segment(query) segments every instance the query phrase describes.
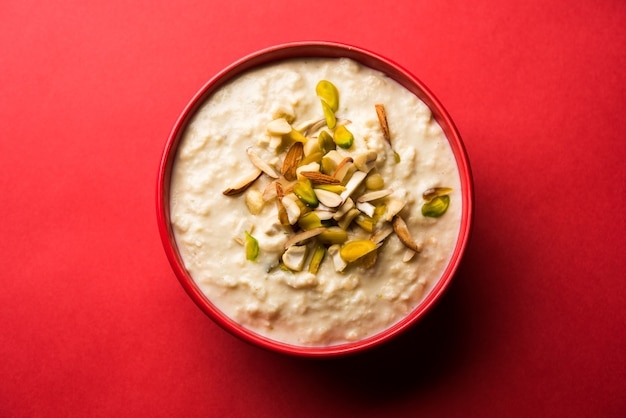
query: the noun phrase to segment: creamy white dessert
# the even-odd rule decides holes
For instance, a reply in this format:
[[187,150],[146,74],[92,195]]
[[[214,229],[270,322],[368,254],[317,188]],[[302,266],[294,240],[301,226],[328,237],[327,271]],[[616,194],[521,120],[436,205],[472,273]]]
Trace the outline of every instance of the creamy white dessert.
[[456,245],[462,211],[460,180],[451,147],[428,107],[413,94],[385,75],[348,59],[315,59],[286,60],[249,71],[219,88],[194,115],[180,143],[171,177],[171,219],[177,245],[188,273],[216,307],[248,329],[271,339],[291,344],[309,346],[334,345],[368,338],[398,322],[420,303],[441,276]]

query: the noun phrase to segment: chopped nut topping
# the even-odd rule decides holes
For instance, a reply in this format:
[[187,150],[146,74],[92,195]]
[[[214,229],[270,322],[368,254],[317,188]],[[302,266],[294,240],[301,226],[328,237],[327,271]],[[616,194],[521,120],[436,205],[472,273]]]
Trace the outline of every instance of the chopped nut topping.
[[[351,122],[337,117],[339,97],[335,85],[324,79],[317,86],[316,92],[322,104],[323,119],[297,123],[295,116],[277,115],[267,126],[267,132],[282,142],[268,149],[278,153],[271,161],[264,161],[251,146],[245,150],[256,170],[222,192],[227,196],[237,196],[246,190],[264,173],[272,179],[257,189],[252,189],[245,195],[245,202],[252,216],[261,214],[266,203],[276,201],[278,223],[274,222],[275,227],[288,234],[283,246],[284,251],[280,258],[283,268],[293,272],[302,271],[308,260],[308,272],[316,275],[327,253],[331,258],[335,271],[342,272],[355,262],[369,269],[375,266],[386,239],[394,233],[406,248],[401,260],[407,264],[423,248],[413,238],[407,225],[400,215],[402,209],[411,210],[407,203],[413,201],[403,190],[396,194],[391,187],[385,188],[385,180],[375,167],[379,155],[373,150],[350,152],[356,137],[344,126]],[[433,187],[423,193],[422,215],[435,218],[443,215],[449,206],[451,189],[446,187]],[[240,234],[234,239],[246,248],[246,259],[253,261],[259,256],[259,244],[246,230],[245,241]],[[385,141],[391,146],[390,132],[384,105],[376,103],[375,108]],[[279,173],[273,167],[278,164],[283,143],[288,146]],[[398,164],[400,155],[391,147]],[[369,233],[369,239],[363,239],[364,233]]]
[[415,242],[411,236],[407,226],[404,220],[399,216],[395,216],[392,223],[394,231],[402,243],[408,248],[416,252],[421,252],[421,247]]
[[245,191],[249,187],[261,176],[262,172],[261,170],[255,170],[254,172],[248,175],[243,178],[232,187],[230,187],[223,191],[223,194],[227,196],[234,196],[239,194]]

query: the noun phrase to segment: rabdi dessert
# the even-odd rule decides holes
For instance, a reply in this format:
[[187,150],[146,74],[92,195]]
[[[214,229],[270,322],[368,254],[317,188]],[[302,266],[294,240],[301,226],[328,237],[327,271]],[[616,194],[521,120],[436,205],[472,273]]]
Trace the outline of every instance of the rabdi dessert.
[[459,173],[448,141],[426,105],[390,77],[346,58],[289,59],[250,70],[217,89],[194,115],[181,140],[172,171],[170,190],[170,214],[177,246],[187,271],[209,300],[220,310],[247,328],[270,339],[300,346],[327,346],[365,339],[393,325],[415,308],[443,273],[454,249],[459,231],[462,211]]

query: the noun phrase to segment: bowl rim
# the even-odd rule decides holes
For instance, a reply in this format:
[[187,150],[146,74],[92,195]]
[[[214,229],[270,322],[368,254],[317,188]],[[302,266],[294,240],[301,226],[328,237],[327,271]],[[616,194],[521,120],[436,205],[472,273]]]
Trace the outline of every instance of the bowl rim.
[[[387,342],[410,328],[429,312],[449,286],[458,268],[468,245],[473,224],[474,203],[473,178],[466,149],[456,126],[444,106],[423,82],[399,64],[372,51],[345,43],[326,41],[300,41],[280,44],[264,48],[238,59],[211,77],[188,102],[170,132],[160,159],[156,188],[157,223],[162,244],[169,262],[178,280],[188,295],[203,312],[224,329],[242,340],[267,350],[301,357],[318,358],[338,357],[365,351]],[[179,144],[189,121],[202,104],[218,89],[227,82],[247,70],[272,62],[295,58],[310,58],[314,57],[331,58],[346,57],[384,73],[412,92],[430,108],[435,119],[441,127],[453,151],[461,182],[462,209],[459,230],[454,250],[443,273],[424,298],[404,317],[394,324],[365,339],[328,346],[300,346],[270,339],[240,325],[217,308],[199,288],[186,270],[175,241],[170,219],[169,192],[171,172]]]

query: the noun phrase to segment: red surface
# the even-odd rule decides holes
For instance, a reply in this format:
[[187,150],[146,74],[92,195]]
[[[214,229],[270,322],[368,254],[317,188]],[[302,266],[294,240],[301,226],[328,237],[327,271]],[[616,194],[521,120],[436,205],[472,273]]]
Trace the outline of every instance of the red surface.
[[[0,417],[132,416],[230,416],[234,417],[319,416],[491,416],[618,417],[626,413],[625,257],[626,143],[623,131],[626,121],[626,4],[620,0],[576,1],[404,1],[369,3],[354,0],[297,4],[293,2],[120,1],[92,2],[62,0],[53,2],[5,1],[0,6],[0,160],[2,287],[0,294]],[[188,298],[169,266],[158,236],[154,201],[157,166],[169,131],[188,100],[210,77],[239,57],[273,44],[304,39],[329,39],[377,51],[405,67],[428,85],[450,112],[465,142],[472,164],[477,205],[473,236],[457,276],[441,303],[407,334],[379,350],[360,356],[334,361],[301,360],[270,353],[241,342],[210,321]]]

